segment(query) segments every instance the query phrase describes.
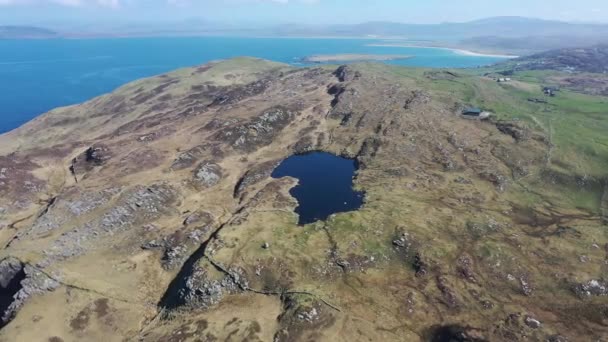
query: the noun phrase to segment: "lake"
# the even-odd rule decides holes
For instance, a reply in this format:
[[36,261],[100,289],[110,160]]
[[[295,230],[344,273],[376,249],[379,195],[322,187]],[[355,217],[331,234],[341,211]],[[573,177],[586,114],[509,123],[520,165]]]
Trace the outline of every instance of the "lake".
[[272,173],[272,178],[280,178],[288,176],[299,179],[299,184],[290,190],[290,194],[297,199],[299,205],[295,210],[299,217],[299,224],[303,225],[325,220],[332,214],[353,211],[358,209],[363,205],[364,193],[353,190],[353,178],[357,169],[355,160],[339,157],[329,153],[321,152],[313,152],[305,154],[292,156],[284,160]]
[[242,38],[209,37],[175,37],[169,38],[72,39],[26,40],[0,40],[0,133],[8,131],[53,108],[79,103],[108,92],[128,82],[141,78],[163,73],[178,68],[202,64],[212,60],[241,56],[250,56],[299,65],[303,57],[320,54],[359,53],[364,54],[400,54],[417,56],[411,59],[387,62],[393,64],[432,67],[472,67],[489,64],[502,60],[502,58],[460,55],[449,50],[439,49],[367,46],[378,41],[361,39]]

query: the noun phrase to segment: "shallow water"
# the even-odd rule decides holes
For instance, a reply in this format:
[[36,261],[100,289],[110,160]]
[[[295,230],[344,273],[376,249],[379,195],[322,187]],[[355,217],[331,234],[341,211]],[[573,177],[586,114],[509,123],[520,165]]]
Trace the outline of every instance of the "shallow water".
[[432,67],[471,67],[490,64],[502,60],[498,58],[459,55],[448,50],[436,49],[381,47],[367,46],[378,41],[355,39],[307,39],[196,37],[175,37],[171,38],[75,39],[23,40],[0,40],[0,133],[13,129],[38,115],[56,107],[79,103],[108,92],[128,82],[141,78],[159,74],[183,67],[203,64],[212,60],[241,56],[251,56],[298,65],[303,57],[318,54],[361,53],[374,54],[393,54],[416,55],[413,59],[388,62],[392,64]]
[[353,211],[358,209],[363,205],[364,193],[353,190],[353,178],[357,169],[355,160],[340,157],[324,152],[314,152],[305,154],[293,156],[283,161],[272,173],[272,177],[277,178],[288,176],[299,179],[299,184],[290,191],[291,195],[298,200],[299,206],[295,209],[299,217],[299,224],[303,225],[326,219],[332,214]]

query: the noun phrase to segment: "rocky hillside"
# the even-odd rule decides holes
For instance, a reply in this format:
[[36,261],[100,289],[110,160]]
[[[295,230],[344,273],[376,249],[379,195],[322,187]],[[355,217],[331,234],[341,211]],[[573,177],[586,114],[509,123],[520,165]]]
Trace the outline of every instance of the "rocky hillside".
[[[83,104],[54,110],[0,138],[0,294],[1,341],[379,341],[484,341],[523,340],[538,341],[597,340],[608,334],[607,278],[608,240],[600,213],[600,167],[563,147],[559,127],[547,130],[531,121],[513,120],[509,115],[538,112],[537,104],[515,99],[521,91],[506,88],[491,80],[461,73],[366,64],[343,67],[294,68],[256,59],[236,59],[182,70],[133,83]],[[298,227],[294,200],[289,193],[296,179],[269,177],[275,166],[289,155],[318,150],[357,159],[359,167],[354,186],[367,194],[360,211],[335,215],[326,221]],[[497,113],[494,120],[480,121],[460,117],[462,107],[476,104]]]
[[575,72],[608,73],[608,45],[601,45],[587,48],[573,48],[554,50],[524,57],[508,62],[516,70],[551,70]]

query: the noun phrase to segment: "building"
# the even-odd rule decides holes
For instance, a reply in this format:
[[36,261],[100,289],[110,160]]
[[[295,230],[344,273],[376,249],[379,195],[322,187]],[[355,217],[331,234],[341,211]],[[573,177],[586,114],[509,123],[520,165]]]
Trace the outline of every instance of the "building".
[[464,118],[480,120],[484,120],[489,118],[492,114],[489,112],[476,107],[467,107],[461,113]]
[[462,115],[468,116],[472,116],[476,117],[480,116],[483,111],[479,108],[475,107],[467,107],[462,111]]
[[556,95],[556,91],[557,93],[559,90],[559,88],[553,87],[545,87],[544,86],[543,91],[544,94],[552,97]]

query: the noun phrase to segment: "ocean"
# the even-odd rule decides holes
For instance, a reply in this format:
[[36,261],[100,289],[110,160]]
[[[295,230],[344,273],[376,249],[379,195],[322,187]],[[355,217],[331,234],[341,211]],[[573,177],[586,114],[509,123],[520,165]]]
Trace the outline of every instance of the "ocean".
[[463,55],[444,49],[367,46],[378,42],[373,40],[353,39],[246,38],[206,37],[175,37],[171,38],[67,39],[33,40],[0,40],[0,134],[15,128],[37,116],[54,108],[79,103],[108,92],[124,84],[137,79],[163,73],[178,68],[202,64],[212,60],[241,56],[253,56],[300,66],[302,57],[318,54],[358,53],[375,54],[396,54],[415,55],[412,59],[387,62],[393,64],[430,67],[473,67],[490,64],[503,59],[495,57]]

